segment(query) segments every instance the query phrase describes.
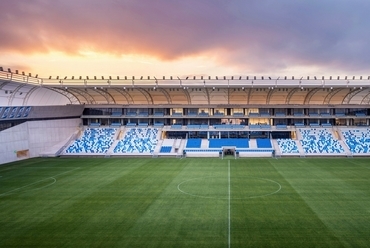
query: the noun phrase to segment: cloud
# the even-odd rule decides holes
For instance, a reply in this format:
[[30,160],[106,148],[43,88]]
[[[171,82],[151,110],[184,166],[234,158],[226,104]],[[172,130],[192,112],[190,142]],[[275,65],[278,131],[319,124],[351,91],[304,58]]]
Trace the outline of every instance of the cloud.
[[170,1],[162,0],[78,0],[18,0],[16,1],[0,1],[0,9],[5,10],[0,17],[0,52],[31,53],[49,53],[55,51],[78,56],[84,56],[84,50],[117,55],[137,54],[156,57],[161,60],[174,60],[194,56],[208,56],[222,65],[234,67],[241,71],[253,71],[258,72],[283,70],[293,66],[317,66],[334,70],[363,70],[370,65],[369,51],[370,33],[367,26],[370,20],[367,10],[370,6],[370,2],[356,0],[352,1],[336,0],[321,1],[317,0],[306,1],[242,0],[227,1],[217,0],[174,0]]

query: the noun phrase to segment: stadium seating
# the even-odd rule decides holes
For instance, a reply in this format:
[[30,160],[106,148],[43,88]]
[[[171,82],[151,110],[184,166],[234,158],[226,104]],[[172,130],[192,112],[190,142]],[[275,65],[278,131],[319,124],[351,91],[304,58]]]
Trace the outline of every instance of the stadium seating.
[[134,128],[127,130],[123,139],[119,141],[113,151],[114,154],[121,153],[153,153],[158,141],[157,139],[158,129],[156,128]]
[[363,128],[361,129],[342,129],[341,131],[345,139],[345,143],[348,147],[351,152],[355,154],[360,154],[369,153],[370,151],[370,129],[368,128]]
[[201,148],[201,141],[203,140],[199,139],[188,139],[187,141],[186,148]]
[[288,139],[277,139],[277,143],[279,147],[282,154],[298,154],[299,152],[297,145],[295,141],[296,140]]
[[221,148],[224,146],[234,146],[238,148],[249,148],[249,139],[236,139],[230,138],[232,139],[209,139],[209,148]]
[[258,148],[272,148],[271,142],[270,139],[256,139],[257,147]]
[[162,146],[160,150],[160,153],[170,153],[172,149],[172,146]]
[[334,139],[332,133],[325,128],[300,128],[299,131],[301,134],[302,138],[300,142],[306,154],[337,154],[344,153],[344,149],[338,140]]
[[66,153],[70,154],[79,153],[106,153],[112,144],[114,140],[114,136],[117,130],[113,128],[87,128],[84,132],[80,139],[75,140],[66,150]]

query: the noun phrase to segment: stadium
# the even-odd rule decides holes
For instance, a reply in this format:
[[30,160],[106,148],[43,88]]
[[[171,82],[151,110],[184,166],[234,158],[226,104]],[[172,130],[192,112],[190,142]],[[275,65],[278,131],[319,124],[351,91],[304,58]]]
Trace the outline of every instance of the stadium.
[[222,157],[229,154],[235,157],[310,156],[340,156],[347,157],[370,155],[370,131],[369,127],[370,105],[369,77],[316,77],[312,78],[239,76],[231,77],[221,76],[213,78],[204,76],[182,78],[175,76],[167,78],[118,76],[105,78],[96,76],[78,77],[55,77],[41,78],[22,72],[1,69],[1,119],[2,139],[7,141],[6,149],[1,152],[1,163],[15,161],[21,158],[44,156],[50,157],[63,156],[93,156],[206,157]]
[[218,76],[159,77],[151,76],[130,77],[125,75],[112,77],[84,76],[73,77],[59,76],[42,77],[16,70],[0,68],[0,138],[2,146],[0,152],[1,246],[108,247],[295,247],[299,246],[344,247],[364,247],[368,245],[370,225],[369,205],[370,105],[369,77],[296,77]]

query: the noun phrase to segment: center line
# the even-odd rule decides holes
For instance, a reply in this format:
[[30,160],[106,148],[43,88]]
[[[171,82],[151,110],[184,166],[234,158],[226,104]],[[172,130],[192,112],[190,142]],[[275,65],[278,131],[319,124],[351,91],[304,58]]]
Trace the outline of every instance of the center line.
[[231,246],[231,217],[230,219],[231,213],[231,206],[230,208],[231,202],[231,195],[230,178],[230,160],[228,160],[228,247],[230,248]]

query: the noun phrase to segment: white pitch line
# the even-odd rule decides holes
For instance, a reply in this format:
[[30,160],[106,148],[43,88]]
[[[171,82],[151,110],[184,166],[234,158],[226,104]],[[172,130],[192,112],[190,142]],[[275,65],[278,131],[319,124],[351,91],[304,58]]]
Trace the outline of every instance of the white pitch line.
[[[21,189],[25,188],[29,186],[31,186],[40,182],[41,182],[45,181],[49,179],[53,179],[55,181],[49,185],[46,186],[49,186],[55,183],[56,181],[57,180],[53,177],[56,177],[60,175],[65,174],[72,171],[79,169],[81,167],[76,167],[78,168],[61,173],[58,174],[51,177],[48,177],[44,179],[36,181],[36,182],[29,184],[26,185],[9,191],[4,193],[0,194],[0,198],[2,196],[8,195],[8,194]],[[43,188],[45,187],[40,187]]]
[[231,246],[231,195],[230,178],[230,160],[228,160],[228,247],[230,248]]

